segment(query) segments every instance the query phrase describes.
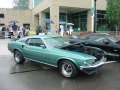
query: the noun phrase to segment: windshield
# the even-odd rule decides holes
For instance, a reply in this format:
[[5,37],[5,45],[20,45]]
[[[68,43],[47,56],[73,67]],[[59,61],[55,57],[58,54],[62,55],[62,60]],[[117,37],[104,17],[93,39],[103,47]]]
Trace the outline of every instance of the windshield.
[[60,46],[64,44],[68,44],[67,40],[61,37],[53,37],[49,38],[46,38],[44,39],[47,45],[48,45],[52,47],[56,47]]
[[108,39],[113,42],[118,42],[120,40],[116,37],[114,36],[110,36],[109,34]]

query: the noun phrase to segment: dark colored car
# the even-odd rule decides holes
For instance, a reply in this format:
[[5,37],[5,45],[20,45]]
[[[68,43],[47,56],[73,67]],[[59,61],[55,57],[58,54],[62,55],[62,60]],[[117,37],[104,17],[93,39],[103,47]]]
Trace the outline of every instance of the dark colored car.
[[106,54],[108,58],[110,57],[111,59],[111,57],[115,59],[120,60],[120,40],[114,36],[108,34],[100,33],[94,33],[92,34],[87,35],[80,37],[79,37],[75,39],[70,39],[69,41],[70,43],[81,42],[85,45],[87,46],[91,46],[100,48],[104,50],[105,52],[106,50]]

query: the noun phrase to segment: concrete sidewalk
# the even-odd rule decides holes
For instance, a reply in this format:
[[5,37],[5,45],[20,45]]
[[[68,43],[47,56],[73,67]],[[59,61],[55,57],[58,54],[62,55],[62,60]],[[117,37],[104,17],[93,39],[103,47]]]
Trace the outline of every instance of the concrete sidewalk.
[[11,51],[10,53],[7,48],[7,43],[10,42],[10,39],[0,39],[0,58],[1,56],[5,56],[8,55],[6,56],[11,55]]

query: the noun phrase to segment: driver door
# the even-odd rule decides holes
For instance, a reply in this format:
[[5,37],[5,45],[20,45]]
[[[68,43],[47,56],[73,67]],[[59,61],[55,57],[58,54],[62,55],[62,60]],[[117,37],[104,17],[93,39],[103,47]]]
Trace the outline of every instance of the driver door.
[[46,62],[48,61],[44,59],[46,51],[47,52],[48,51],[45,45],[41,39],[39,38],[31,38],[27,40],[26,43],[26,44],[23,48],[24,57],[26,58],[34,61]]

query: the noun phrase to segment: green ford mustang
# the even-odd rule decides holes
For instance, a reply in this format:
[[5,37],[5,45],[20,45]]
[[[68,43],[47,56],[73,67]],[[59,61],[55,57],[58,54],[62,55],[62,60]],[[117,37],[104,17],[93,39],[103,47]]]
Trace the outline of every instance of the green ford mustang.
[[17,64],[21,64],[25,62],[25,58],[26,59],[37,62],[49,65],[56,67],[58,67],[62,75],[68,78],[75,77],[78,73],[79,69],[80,70],[88,74],[92,74],[97,72],[100,67],[104,64],[106,60],[105,56],[105,52],[102,50],[98,48],[91,47],[85,46],[80,43],[77,43],[71,44],[61,37],[57,36],[43,35],[39,35],[37,36],[33,36],[27,37],[14,41],[9,42],[8,45],[8,50],[10,50],[14,55],[14,59]]

